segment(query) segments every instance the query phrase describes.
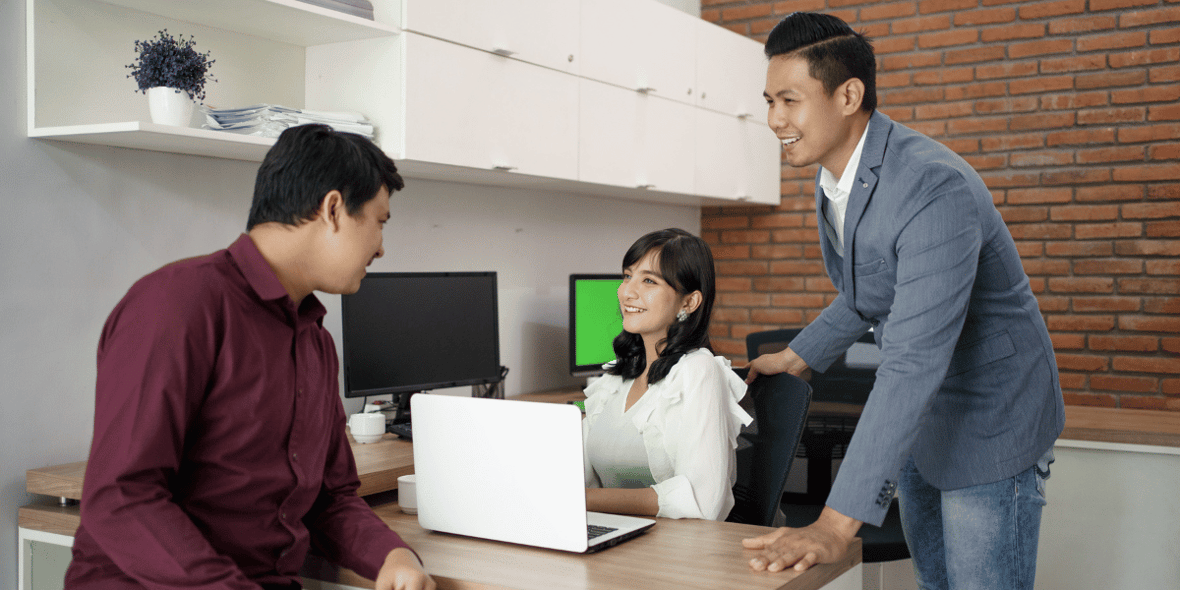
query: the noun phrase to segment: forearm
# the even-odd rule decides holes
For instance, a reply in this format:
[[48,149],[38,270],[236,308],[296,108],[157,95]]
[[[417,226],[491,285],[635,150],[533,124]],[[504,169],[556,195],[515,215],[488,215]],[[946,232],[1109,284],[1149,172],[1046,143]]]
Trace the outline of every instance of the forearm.
[[655,516],[659,511],[658,495],[653,488],[590,488],[586,489],[587,511],[646,516]]

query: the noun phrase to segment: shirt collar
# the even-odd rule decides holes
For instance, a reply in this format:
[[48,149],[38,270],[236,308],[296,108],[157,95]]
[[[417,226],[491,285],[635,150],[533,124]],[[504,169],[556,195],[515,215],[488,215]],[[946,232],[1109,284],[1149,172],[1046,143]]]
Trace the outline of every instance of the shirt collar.
[[[288,309],[293,308],[293,303],[274,271],[260,252],[250,236],[244,232],[227,250],[253,291],[264,301],[273,301]],[[318,321],[326,314],[326,310],[313,294],[309,294],[301,303],[298,314],[301,318]]]
[[831,195],[838,191],[842,194],[850,194],[859,165],[869,126],[867,124],[861,135],[857,145],[842,173],[841,178],[837,181],[832,173],[827,169],[821,166],[820,183],[826,194]]

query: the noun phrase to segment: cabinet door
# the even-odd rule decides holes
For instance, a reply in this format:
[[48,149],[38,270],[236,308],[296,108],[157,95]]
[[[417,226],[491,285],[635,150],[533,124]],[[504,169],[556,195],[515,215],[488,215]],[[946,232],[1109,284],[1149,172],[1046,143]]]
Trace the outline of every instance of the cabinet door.
[[695,190],[698,195],[728,200],[778,205],[781,199],[781,144],[764,122],[738,118],[702,109],[696,109],[696,145]]
[[698,19],[678,10],[651,0],[583,0],[581,15],[581,76],[689,104],[694,104],[696,26]]
[[583,181],[625,187],[635,187],[689,194],[693,192],[694,107],[655,96],[641,94],[595,81],[582,79],[581,86],[579,149],[580,158],[579,179]]
[[495,52],[531,63],[577,74],[579,0],[404,0],[402,26],[406,30],[446,40],[490,52]]
[[577,179],[578,84],[575,76],[408,32],[405,36],[405,158],[483,169],[501,169],[554,178]]
[[730,115],[765,119],[766,105],[763,97],[768,61],[763,52],[762,44],[705,21],[699,21],[698,26],[696,72],[696,105]]

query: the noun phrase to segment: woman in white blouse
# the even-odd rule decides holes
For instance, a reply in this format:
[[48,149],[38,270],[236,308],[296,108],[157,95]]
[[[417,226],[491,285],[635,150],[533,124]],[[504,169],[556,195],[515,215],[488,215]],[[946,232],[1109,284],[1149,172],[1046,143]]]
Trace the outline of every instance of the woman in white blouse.
[[734,504],[732,489],[736,474],[735,460],[736,438],[742,425],[753,419],[738,405],[747,388],[731,369],[727,359],[713,354],[709,347],[708,328],[715,290],[714,262],[706,242],[681,229],[667,229],[646,234],[632,245],[623,259],[623,281],[618,291],[624,331],[613,341],[616,359],[606,366],[606,375],[586,387],[586,416],[583,422],[586,454],[587,507],[592,511],[683,518],[724,520]]

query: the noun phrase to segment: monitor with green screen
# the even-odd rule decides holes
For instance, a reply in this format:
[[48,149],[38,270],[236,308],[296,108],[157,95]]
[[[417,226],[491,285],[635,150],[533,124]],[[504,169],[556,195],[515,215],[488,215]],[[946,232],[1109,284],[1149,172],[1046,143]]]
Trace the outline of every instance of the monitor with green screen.
[[612,345],[613,340],[622,330],[622,319],[618,303],[617,290],[622,281],[621,274],[575,274],[570,276],[570,321],[569,325],[570,343],[569,351],[571,375],[578,376],[602,374],[601,366],[615,358]]

